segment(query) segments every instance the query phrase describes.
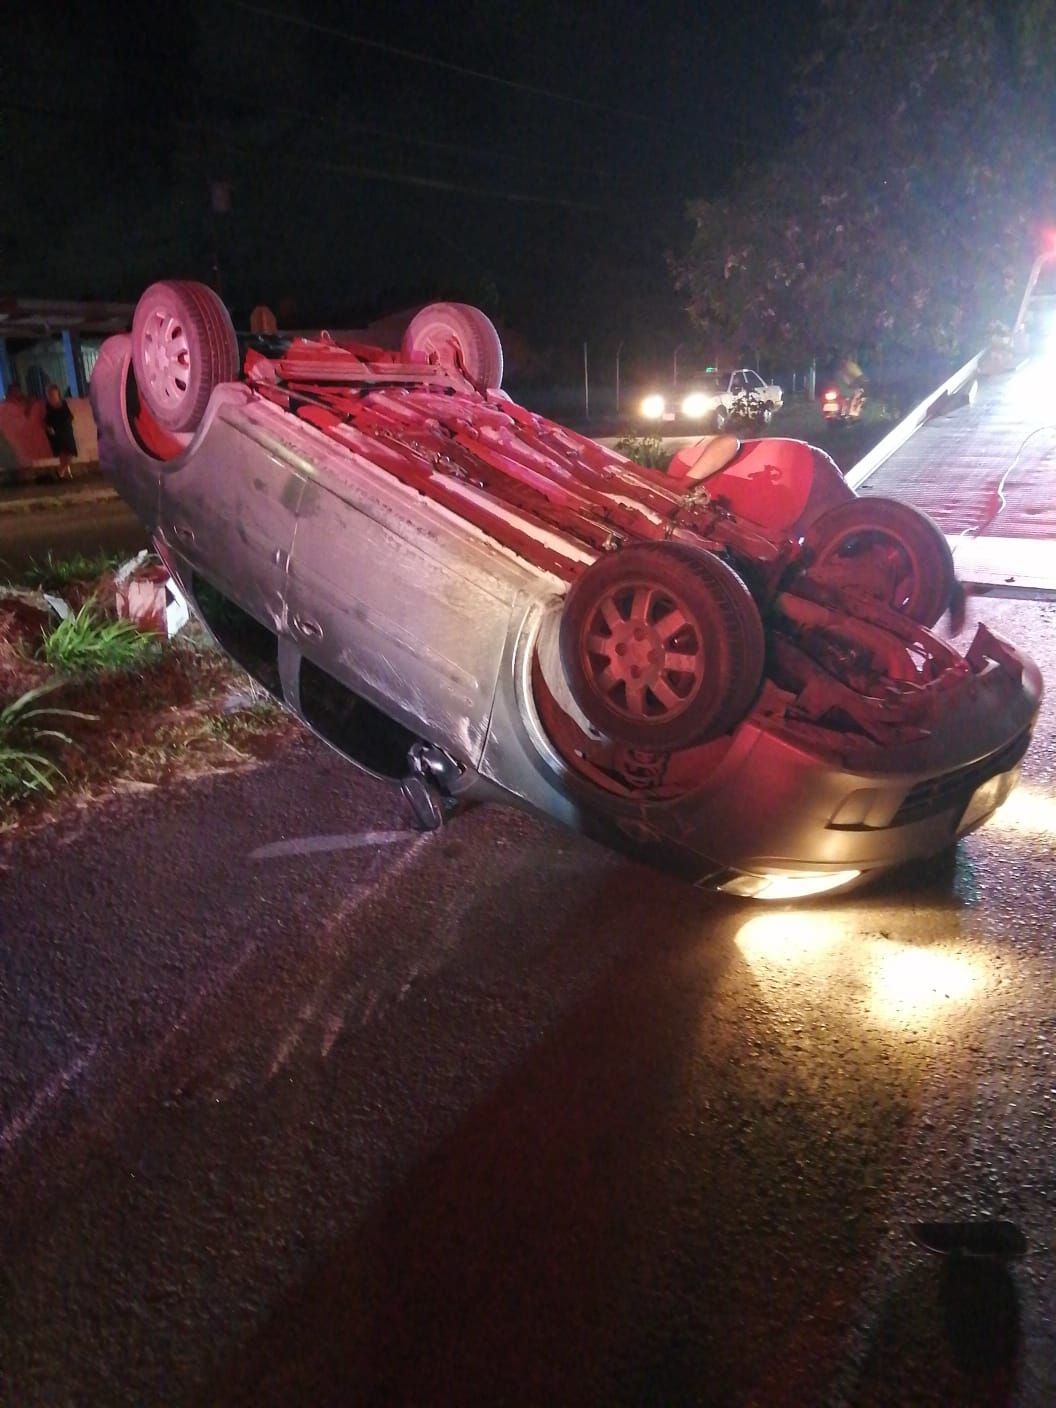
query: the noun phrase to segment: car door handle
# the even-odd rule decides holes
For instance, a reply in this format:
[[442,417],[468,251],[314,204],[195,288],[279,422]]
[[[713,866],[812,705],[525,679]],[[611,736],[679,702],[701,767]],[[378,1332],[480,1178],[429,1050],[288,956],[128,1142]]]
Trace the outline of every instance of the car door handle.
[[294,629],[301,635],[314,639],[322,639],[323,631],[319,623],[311,619],[300,616],[294,616],[293,621]]
[[186,525],[180,524],[174,524],[172,530],[174,536],[177,540],[186,545],[193,545],[195,541],[195,534],[193,529]]

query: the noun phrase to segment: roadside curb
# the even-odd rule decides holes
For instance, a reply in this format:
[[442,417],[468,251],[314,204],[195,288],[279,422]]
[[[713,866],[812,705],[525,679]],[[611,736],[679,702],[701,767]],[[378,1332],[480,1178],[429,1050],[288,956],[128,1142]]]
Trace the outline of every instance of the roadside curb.
[[0,489],[0,516],[24,515],[37,512],[61,511],[74,504],[78,505],[108,502],[118,498],[115,490],[106,483],[97,481],[81,485],[43,487],[37,492],[28,495],[8,496]]

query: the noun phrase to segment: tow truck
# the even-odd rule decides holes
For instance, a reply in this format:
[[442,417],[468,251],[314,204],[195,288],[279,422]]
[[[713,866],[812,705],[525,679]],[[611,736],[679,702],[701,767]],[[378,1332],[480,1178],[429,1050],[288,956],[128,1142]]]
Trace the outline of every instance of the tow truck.
[[1056,346],[1056,249],[1040,254],[1034,261],[1009,335],[998,336],[913,409],[906,418],[846,473],[847,483],[861,496],[897,497],[917,505],[941,528],[951,549],[957,573],[969,596],[1056,597]]

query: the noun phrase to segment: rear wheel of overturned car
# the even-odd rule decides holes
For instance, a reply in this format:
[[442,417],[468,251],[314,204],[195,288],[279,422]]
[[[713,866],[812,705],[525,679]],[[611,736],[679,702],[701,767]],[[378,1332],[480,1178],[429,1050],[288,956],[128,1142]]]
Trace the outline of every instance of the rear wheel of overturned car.
[[423,308],[408,325],[402,340],[402,354],[406,359],[435,361],[440,366],[463,373],[478,390],[498,389],[501,385],[503,370],[503,356],[500,338],[490,319],[480,309],[460,303],[436,303]]
[[951,606],[958,588],[952,553],[943,533],[925,513],[901,501],[877,497],[851,500],[825,511],[809,527],[803,539],[809,562],[808,576],[831,586],[854,588],[926,626],[933,626]]
[[573,699],[593,726],[618,743],[654,751],[674,751],[721,736],[742,720],[761,683],[765,652],[763,626],[755,603],[741,578],[719,558],[690,544],[634,544],[597,560],[570,588],[558,634],[561,660]]
[[139,299],[134,313],[132,332],[132,366],[140,398],[160,427],[172,433],[191,432],[200,424],[213,389],[222,382],[238,379],[239,355],[236,335],[226,307],[211,287],[192,281],[168,281],[152,284]]

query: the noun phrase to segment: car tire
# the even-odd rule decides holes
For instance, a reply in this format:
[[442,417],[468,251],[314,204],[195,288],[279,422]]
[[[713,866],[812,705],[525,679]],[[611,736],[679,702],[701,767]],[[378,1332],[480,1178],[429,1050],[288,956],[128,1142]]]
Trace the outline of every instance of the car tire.
[[761,423],[767,426],[772,422],[773,416],[773,408],[768,404],[763,407],[760,417]]
[[803,540],[809,563],[808,576],[835,586],[852,586],[927,627],[934,625],[950,607],[958,586],[952,553],[943,533],[925,513],[901,501],[876,497],[851,500],[825,511],[808,528]]
[[458,303],[436,303],[423,308],[408,325],[402,340],[402,356],[411,361],[428,360],[465,375],[478,391],[500,389],[503,373],[503,356],[500,338],[491,320],[478,308]]
[[213,389],[222,382],[236,380],[239,373],[239,352],[235,331],[225,305],[211,287],[192,281],[171,281],[152,284],[139,299],[134,313],[132,332],[132,365],[139,396],[157,423],[166,431],[178,433],[195,431],[201,421]]
[[569,591],[559,630],[560,658],[571,695],[587,719],[600,733],[624,745],[660,752],[673,751],[721,736],[742,720],[758,691],[764,666],[765,640],[758,609],[742,579],[717,556],[689,544],[635,544],[600,558],[579,577]]

